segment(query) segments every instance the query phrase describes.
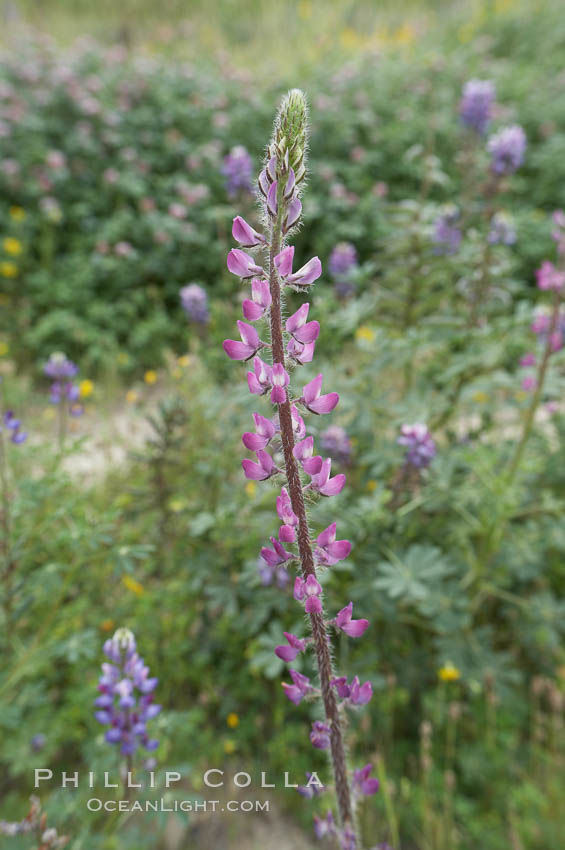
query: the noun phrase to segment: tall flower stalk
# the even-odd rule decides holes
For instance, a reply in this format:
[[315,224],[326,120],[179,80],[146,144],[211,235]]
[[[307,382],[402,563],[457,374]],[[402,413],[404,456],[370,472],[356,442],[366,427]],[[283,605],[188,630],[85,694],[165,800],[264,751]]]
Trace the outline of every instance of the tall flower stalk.
[[[243,435],[244,446],[256,453],[257,461],[243,460],[244,475],[251,480],[282,479],[283,483],[276,505],[281,524],[278,537],[271,537],[272,548],[264,547],[261,554],[269,566],[297,562],[299,569],[294,588],[294,599],[304,604],[312,635],[302,638],[286,633],[287,644],[277,647],[277,656],[289,663],[308,648],[314,649],[320,688],[313,686],[308,677],[291,668],[292,684],[282,683],[288,698],[297,705],[304,698],[319,698],[323,706],[323,720],[314,721],[310,739],[314,747],[330,751],[338,813],[338,823],[329,811],[325,819],[316,819],[316,835],[336,837],[344,850],[356,850],[360,847],[355,820],[355,800],[358,795],[375,793],[379,782],[369,777],[370,766],[349,774],[344,736],[344,710],[368,702],[372,694],[370,683],[361,684],[356,676],[349,686],[346,678],[335,676],[329,637],[329,627],[358,638],[368,626],[368,620],[353,620],[351,602],[331,620],[325,614],[319,573],[348,555],[352,545],[347,540],[336,540],[336,526],[334,522],[313,541],[306,510],[306,495],[336,496],[346,483],[343,473],[331,478],[331,459],[315,455],[313,437],[307,435],[302,413],[321,415],[331,412],[340,400],[337,393],[322,394],[322,374],[305,384],[300,395],[290,393],[290,370],[312,361],[320,327],[318,321],[308,321],[309,306],[307,302],[284,321],[284,299],[287,289],[304,292],[321,276],[321,263],[317,256],[293,273],[294,248],[287,244],[288,236],[300,221],[302,210],[300,197],[306,172],[307,110],[304,94],[294,89],[284,98],[276,118],[273,136],[259,180],[266,235],[258,232],[239,216],[234,219],[233,236],[243,248],[258,248],[265,253],[265,267],[240,248],[230,251],[227,263],[230,271],[251,283],[251,298],[243,302],[244,317],[251,321],[268,320],[270,342],[263,342],[254,326],[238,321],[241,341],[225,340],[223,349],[232,360],[253,361],[253,371],[248,372],[248,387],[253,394],[269,396],[275,414],[271,419],[254,413],[255,431]],[[280,446],[284,463],[279,467],[274,460]],[[264,361],[258,353],[270,350],[270,363]]]

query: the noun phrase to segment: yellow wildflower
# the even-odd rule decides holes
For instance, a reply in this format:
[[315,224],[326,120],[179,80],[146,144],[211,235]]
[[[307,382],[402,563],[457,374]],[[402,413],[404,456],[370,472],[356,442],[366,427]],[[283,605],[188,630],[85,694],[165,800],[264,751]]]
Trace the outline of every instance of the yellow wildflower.
[[133,404],[137,402],[138,398],[138,394],[135,390],[131,389],[131,390],[127,391],[126,396],[125,395],[126,400],[129,404]]
[[298,11],[299,17],[304,20],[309,20],[312,16],[312,2],[309,0],[302,0],[299,2]]
[[4,261],[0,263],[0,274],[4,277],[9,278],[13,278],[17,276],[18,272],[18,267],[12,262],[8,261]]
[[54,407],[50,407],[43,410],[43,417],[48,421],[52,420],[56,417],[56,412]]
[[17,206],[11,206],[9,212],[10,216],[14,221],[18,222],[22,222],[26,218],[26,214],[25,210],[21,207]]
[[476,391],[472,396],[472,401],[479,403],[486,403],[488,400],[488,394],[483,391]]
[[179,366],[184,367],[182,368],[189,366],[191,362],[191,359],[189,355],[183,355],[178,358],[177,362]]
[[461,676],[461,674],[458,668],[450,662],[448,660],[438,671],[438,676],[441,681],[448,682],[453,682],[459,680]]
[[122,578],[122,582],[124,586],[138,596],[143,595],[144,591],[143,586],[132,577],[128,575],[124,575]]
[[234,741],[230,739],[226,739],[224,742],[224,752],[229,755],[233,753],[236,749],[236,745]]
[[169,503],[169,507],[172,512],[177,513],[181,512],[184,508],[186,503],[183,499],[172,499]]
[[156,370],[146,370],[144,377],[145,382],[149,385],[152,385],[156,383],[158,378]]
[[359,341],[365,341],[370,342],[374,341],[375,337],[375,333],[372,329],[365,325],[361,325],[356,331],[355,334],[355,338]]
[[343,29],[341,33],[341,40],[342,46],[346,49],[354,49],[358,47],[360,43],[360,39],[358,35],[353,28],[349,27]]
[[253,498],[256,492],[256,485],[254,481],[248,481],[245,486],[245,491],[249,498]]
[[9,351],[9,347],[7,343],[3,341],[0,341],[0,357],[6,356],[7,355]]
[[79,387],[80,396],[83,398],[88,398],[92,393],[94,389],[94,383],[89,379],[85,379],[80,382]]
[[232,712],[227,715],[226,722],[230,728],[235,729],[239,724],[239,716],[235,713]]
[[114,627],[115,623],[112,619],[107,619],[103,621],[102,621],[100,625],[101,630],[107,632],[111,631]]
[[374,492],[377,486],[377,482],[372,479],[367,482],[366,487],[367,491],[370,492]]
[[11,256],[17,256],[21,254],[22,250],[22,246],[21,242],[17,239],[13,237],[6,237],[3,241],[3,248],[5,252]]

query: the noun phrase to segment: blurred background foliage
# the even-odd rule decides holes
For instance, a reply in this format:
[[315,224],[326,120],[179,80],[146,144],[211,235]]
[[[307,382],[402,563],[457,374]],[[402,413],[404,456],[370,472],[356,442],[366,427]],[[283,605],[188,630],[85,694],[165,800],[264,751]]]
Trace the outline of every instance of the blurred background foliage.
[[[296,252],[303,259],[318,253],[325,268],[336,242],[352,242],[359,257],[347,289],[327,271],[312,295],[312,312],[322,323],[316,364],[342,401],[331,422],[348,432],[349,448],[334,455],[349,482],[338,502],[312,505],[313,526],[321,531],[339,513],[339,533],[353,541],[352,557],[333,569],[324,589],[331,610],[346,596],[373,625],[362,643],[338,642],[338,663],[372,682],[375,694],[366,714],[350,723],[353,758],[376,764],[383,788],[362,813],[367,846],[386,841],[397,850],[561,850],[565,842],[563,816],[564,594],[563,349],[553,353],[534,428],[524,429],[532,402],[518,360],[536,344],[529,324],[547,295],[536,290],[534,271],[543,259],[555,259],[550,212],[565,205],[565,19],[556,3],[296,3],[130,3],[119,4],[55,3],[4,5],[0,89],[0,218],[2,225],[0,344],[2,407],[22,412],[30,436],[23,446],[8,446],[7,485],[11,523],[9,556],[2,552],[1,818],[23,818],[33,768],[118,770],[118,763],[92,715],[102,644],[120,624],[130,627],[159,684],[158,765],[182,770],[192,784],[182,795],[202,793],[198,778],[209,765],[299,775],[326,762],[307,742],[308,706],[293,710],[279,687],[283,666],[273,652],[283,630],[303,629],[289,589],[257,572],[258,551],[274,528],[275,487],[243,482],[240,437],[255,407],[242,378],[220,349],[239,315],[242,286],[224,270],[233,215],[255,216],[251,193],[229,197],[221,167],[233,146],[245,146],[258,170],[279,94],[291,84],[307,89],[311,104],[310,175]],[[519,122],[529,139],[525,163],[496,198],[514,224],[516,244],[489,247],[483,208],[488,161],[482,144],[470,143],[457,118],[462,85],[472,77],[494,80],[498,94],[494,127]],[[85,791],[43,796],[50,818],[76,849],[166,847],[166,823],[84,816]],[[61,451],[41,367],[52,350],[63,350],[80,364],[85,411]],[[439,449],[429,469],[407,477],[398,428],[414,420],[428,423]],[[445,256],[434,243],[434,225],[450,203],[458,206],[466,228],[460,251]],[[210,322],[187,322],[178,289],[192,281],[208,293]],[[310,804],[290,791],[278,796],[286,816],[307,826]],[[189,818],[185,840],[207,845]],[[315,421],[322,442],[327,423]]]

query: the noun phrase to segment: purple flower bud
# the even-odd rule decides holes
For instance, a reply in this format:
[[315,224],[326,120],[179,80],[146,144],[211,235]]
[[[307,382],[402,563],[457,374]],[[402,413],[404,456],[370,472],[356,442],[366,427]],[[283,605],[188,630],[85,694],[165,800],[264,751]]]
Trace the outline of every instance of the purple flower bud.
[[557,269],[551,261],[544,261],[540,267],[536,272],[537,284],[541,290],[545,290],[562,291],[565,285],[565,272]]
[[327,458],[323,462],[319,473],[312,475],[310,484],[307,486],[311,489],[325,496],[339,495],[345,484],[346,476],[342,473],[330,479],[331,465],[331,459]]
[[279,363],[275,363],[272,368],[271,373],[271,377],[272,389],[270,399],[273,404],[282,404],[287,400],[286,387],[289,384],[290,378],[283,365]]
[[267,364],[256,356],[253,361],[253,372],[248,372],[247,377],[249,390],[252,394],[263,395],[272,387],[271,378],[272,367]]
[[495,96],[495,88],[492,81],[472,79],[465,84],[459,107],[459,113],[463,124],[482,135],[486,130],[492,117],[492,108]]
[[292,267],[294,252],[294,246],[287,246],[278,254],[274,257],[274,264],[280,276],[283,278],[287,277],[292,271]]
[[310,303],[304,303],[286,322],[286,331],[291,334],[296,341],[303,344],[310,344],[316,341],[319,335],[320,329],[320,324],[316,321],[306,322],[308,315]]
[[428,430],[426,425],[422,423],[417,423],[412,425],[402,425],[401,430],[401,436],[397,439],[397,443],[407,447],[407,451],[405,457],[407,463],[418,468],[428,467],[436,455],[436,444]]
[[273,549],[269,549],[268,547],[263,547],[261,550],[261,556],[269,566],[274,567],[278,566],[294,558],[293,553],[286,550],[276,538],[272,537],[270,539],[273,545]]
[[240,216],[237,216],[233,219],[232,234],[235,240],[244,247],[252,247],[265,242],[265,237],[260,233],[255,230]]
[[293,451],[294,457],[301,463],[306,473],[312,475],[319,473],[323,463],[321,456],[313,457],[314,438],[310,436],[295,444]]
[[258,463],[253,462],[247,459],[242,460],[242,464],[245,476],[250,480],[258,481],[267,479],[279,471],[269,453],[263,450],[259,450],[256,452]]
[[264,347],[264,343],[260,341],[257,331],[253,326],[238,320],[237,324],[241,336],[242,342],[231,340],[224,340],[223,347],[225,352],[232,360],[248,360],[255,355],[260,348]]
[[265,312],[270,308],[272,302],[268,281],[255,278],[251,283],[251,287],[252,299],[245,299],[242,306],[244,317],[251,321],[256,321],[264,316]]
[[296,658],[298,654],[306,649],[307,641],[303,639],[300,639],[291,633],[283,632],[284,635],[289,645],[288,646],[280,645],[275,648],[275,654],[282,660],[286,662],[291,662]]
[[526,137],[523,128],[517,124],[502,129],[488,139],[487,150],[491,155],[491,169],[495,174],[500,176],[513,174],[523,163],[527,144]]
[[198,324],[207,324],[209,320],[208,299],[205,290],[197,284],[193,283],[181,288],[179,292],[182,307],[189,320]]
[[287,696],[294,704],[298,705],[302,700],[302,699],[313,691],[309,678],[290,668],[289,673],[294,683],[291,685],[283,681],[282,686]]
[[249,450],[254,451],[265,448],[276,433],[275,425],[268,419],[257,413],[254,413],[253,416],[256,428],[256,432],[247,432],[243,434],[242,439],[243,443]]
[[230,272],[244,279],[258,275],[264,275],[264,270],[254,262],[253,258],[248,254],[240,249],[233,249],[228,253],[227,260],[227,267]]
[[330,727],[320,721],[315,721],[312,725],[312,730],[310,734],[310,741],[315,748],[324,750],[329,748],[330,744]]
[[452,254],[456,253],[460,245],[462,237],[461,230],[455,225],[459,217],[459,212],[455,209],[450,208],[443,214],[436,219],[434,226],[433,240],[435,244],[435,253],[440,254]]
[[327,566],[331,566],[348,557],[351,550],[351,543],[347,540],[336,541],[336,523],[334,522],[323,531],[318,537],[316,543],[315,555],[317,563]]
[[338,629],[340,629],[349,636],[355,638],[361,636],[369,626],[369,622],[365,619],[353,620],[352,615],[353,603],[351,602],[341,610],[336,617],[335,624]]

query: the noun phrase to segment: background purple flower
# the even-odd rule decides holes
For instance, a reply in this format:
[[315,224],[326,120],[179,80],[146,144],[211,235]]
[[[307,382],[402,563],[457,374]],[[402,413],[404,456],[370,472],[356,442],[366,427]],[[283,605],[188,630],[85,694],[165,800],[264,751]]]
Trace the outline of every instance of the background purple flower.
[[494,173],[500,176],[513,174],[523,163],[527,144],[526,136],[522,127],[518,125],[513,125],[502,129],[488,139],[487,150],[491,155],[491,168]]
[[401,430],[401,436],[397,438],[397,443],[406,447],[407,449],[405,457],[406,462],[418,468],[423,468],[428,466],[434,458],[436,454],[436,444],[426,426],[423,422],[410,425],[402,425]]
[[448,209],[434,221],[434,230],[432,239],[435,244],[434,252],[438,254],[452,254],[456,253],[460,245],[462,237],[462,233],[460,229],[456,224],[459,218],[459,211],[455,209]]
[[206,291],[196,283],[192,283],[181,288],[179,293],[182,307],[189,320],[195,323],[204,325],[208,323],[209,319],[208,299]]
[[229,154],[225,156],[221,170],[226,180],[226,190],[229,196],[233,198],[240,192],[251,193],[252,189],[252,181],[253,163],[251,157],[245,147],[239,145],[232,148]]
[[331,425],[320,434],[320,447],[324,453],[328,455],[333,459],[344,464],[348,463],[351,457],[351,441],[347,433],[341,426],[335,425]]
[[459,113],[463,124],[481,134],[485,133],[492,116],[492,108],[495,96],[495,87],[492,81],[473,79],[465,84],[459,106]]
[[506,213],[500,212],[494,215],[491,222],[488,240],[490,244],[500,244],[511,245],[516,242],[516,233],[514,228],[512,219]]

